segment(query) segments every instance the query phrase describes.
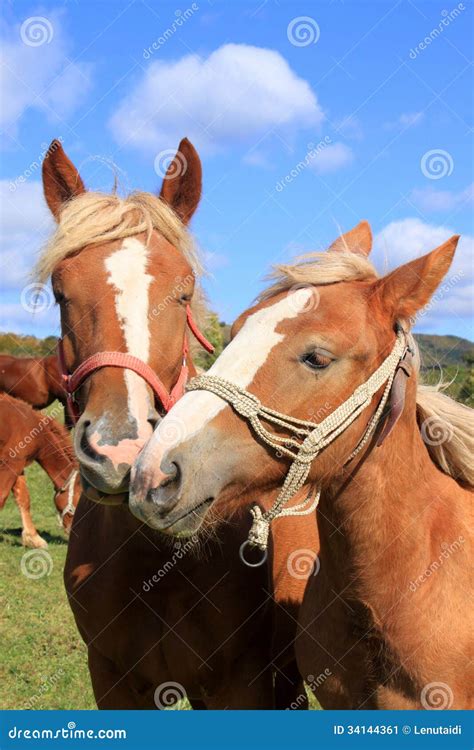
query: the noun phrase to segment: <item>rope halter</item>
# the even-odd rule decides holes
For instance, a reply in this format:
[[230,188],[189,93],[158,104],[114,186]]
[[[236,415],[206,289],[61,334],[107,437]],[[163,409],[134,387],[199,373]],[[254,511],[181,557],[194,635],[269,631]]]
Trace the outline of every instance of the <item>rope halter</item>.
[[[320,489],[308,495],[304,502],[290,507],[285,507],[306,482],[312,463],[321,451],[338,437],[370,405],[372,398],[385,383],[385,388],[379,404],[358,444],[345,463],[353,459],[367,443],[381,416],[388,398],[397,369],[407,350],[406,335],[399,329],[394,347],[391,352],[367,380],[356,388],[354,393],[318,424],[288,416],[262,405],[256,396],[226,379],[210,374],[206,374],[195,377],[187,385],[187,391],[204,390],[213,393],[228,403],[236,412],[247,420],[258,437],[280,455],[290,458],[292,462],[278,496],[272,507],[264,513],[258,504],[251,509],[253,521],[247,541],[242,545],[241,554],[247,545],[258,548],[266,554],[261,562],[265,561],[271,522],[277,517],[305,515],[313,511],[319,502]],[[288,431],[291,436],[281,436],[270,431],[262,424],[262,419]]]
[[67,503],[61,512],[58,512],[58,520],[60,526],[64,526],[64,519],[67,514],[74,516],[75,512],[74,499],[74,492],[75,482],[78,475],[78,470],[74,469],[69,476],[65,483],[57,489],[55,491],[55,499],[68,488]]

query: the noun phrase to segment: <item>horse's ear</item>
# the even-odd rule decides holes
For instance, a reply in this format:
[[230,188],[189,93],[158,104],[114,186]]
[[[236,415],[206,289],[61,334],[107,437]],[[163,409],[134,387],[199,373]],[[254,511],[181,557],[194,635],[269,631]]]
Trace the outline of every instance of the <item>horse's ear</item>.
[[456,235],[431,252],[398,268],[375,283],[375,290],[381,300],[383,308],[391,314],[393,322],[399,319],[410,319],[427,304],[450,267],[460,236]]
[[368,222],[364,220],[351,230],[336,239],[329,248],[329,252],[349,252],[361,254],[367,257],[370,253],[372,248],[372,234],[370,226]]
[[53,140],[47,152],[43,162],[42,172],[44,196],[49,207],[56,220],[58,221],[61,209],[64,203],[80,194],[85,192],[85,186],[77,170],[65,153],[59,140]]
[[202,172],[201,161],[195,148],[188,139],[184,138],[179,145],[177,153],[169,165],[161,187],[160,197],[176,212],[183,222],[187,224],[192,217],[199,203],[202,189]]

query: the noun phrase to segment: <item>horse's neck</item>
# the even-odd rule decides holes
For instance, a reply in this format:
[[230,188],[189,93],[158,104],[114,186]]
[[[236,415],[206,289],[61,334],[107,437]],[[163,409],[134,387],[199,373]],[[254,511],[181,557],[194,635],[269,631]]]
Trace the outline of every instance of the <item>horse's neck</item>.
[[50,478],[56,489],[64,485],[75,465],[70,448],[66,441],[66,437],[57,432],[49,425],[43,433],[41,442],[36,459]]
[[380,611],[391,606],[391,598],[399,596],[399,589],[409,585],[409,577],[426,569],[433,558],[434,552],[452,535],[456,537],[455,496],[463,492],[456,482],[441,472],[432,461],[422,440],[416,420],[415,393],[413,387],[403,414],[390,435],[381,446],[371,448],[360,462],[357,469],[344,478],[343,484],[324,491],[321,498],[319,520],[322,554],[328,556],[328,566],[334,570],[329,574],[338,580],[336,586]]

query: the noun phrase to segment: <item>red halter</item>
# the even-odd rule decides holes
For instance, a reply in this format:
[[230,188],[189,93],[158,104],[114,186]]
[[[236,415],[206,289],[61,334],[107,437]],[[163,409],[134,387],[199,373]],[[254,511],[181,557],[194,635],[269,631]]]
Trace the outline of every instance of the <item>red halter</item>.
[[[77,402],[74,397],[77,390],[92,373],[104,367],[116,367],[130,370],[141,376],[152,389],[156,398],[167,412],[182,397],[188,377],[187,357],[188,351],[187,337],[185,333],[182,354],[183,354],[182,365],[178,379],[169,393],[161,380],[150,366],[140,359],[127,353],[115,351],[104,351],[92,355],[79,365],[73,373],[68,373],[65,361],[63,338],[58,339],[58,355],[59,365],[67,397],[67,407],[74,424],[81,418]],[[205,337],[197,326],[193,318],[190,306],[186,305],[187,324],[198,342],[210,353],[214,352],[214,347]]]

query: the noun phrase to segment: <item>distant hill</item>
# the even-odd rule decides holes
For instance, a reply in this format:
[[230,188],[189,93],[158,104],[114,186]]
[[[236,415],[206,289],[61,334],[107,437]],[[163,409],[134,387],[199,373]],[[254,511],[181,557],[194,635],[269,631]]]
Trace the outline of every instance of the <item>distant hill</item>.
[[440,366],[445,367],[451,365],[465,367],[467,362],[474,360],[474,344],[466,339],[451,335],[440,335],[416,334],[415,337],[418,343],[422,357],[422,365],[423,369],[429,369]]

